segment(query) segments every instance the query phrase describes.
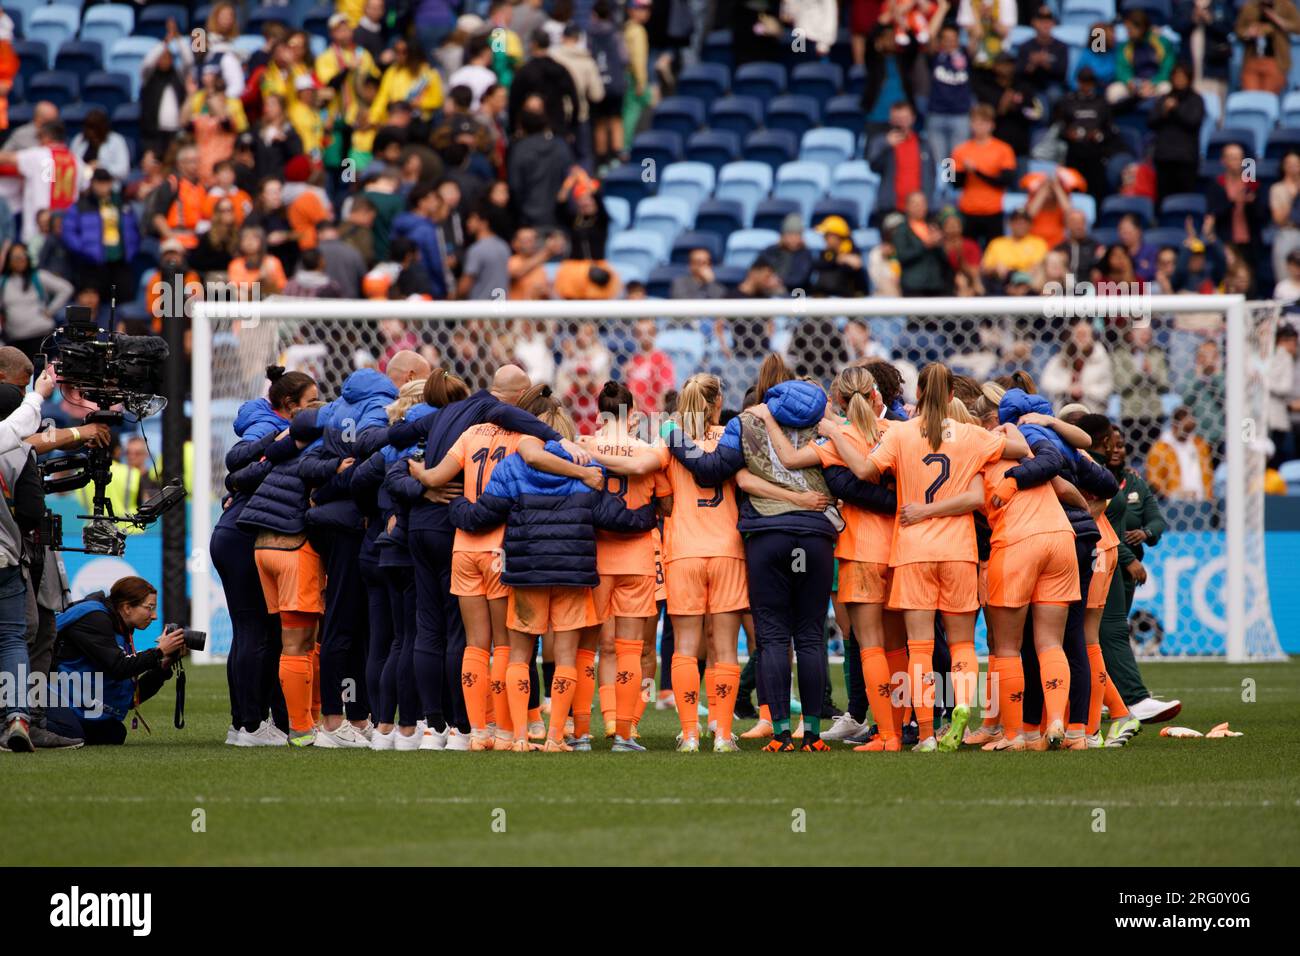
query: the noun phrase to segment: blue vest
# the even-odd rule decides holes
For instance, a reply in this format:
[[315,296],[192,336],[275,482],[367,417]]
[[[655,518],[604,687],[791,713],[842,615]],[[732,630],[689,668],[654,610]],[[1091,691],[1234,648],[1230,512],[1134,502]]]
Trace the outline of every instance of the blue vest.
[[[104,677],[102,712],[97,716],[89,716],[84,706],[71,707],[81,720],[111,720],[124,721],[134,703],[135,681],[131,678],[114,680]],[[72,605],[56,616],[56,632],[74,624],[91,613],[100,612],[111,614],[109,608],[99,601],[85,600]],[[94,665],[82,655],[74,659],[58,661],[58,673],[80,676],[82,687],[93,686],[92,681],[96,672]],[[115,633],[117,644],[126,654],[134,653],[134,648],[124,635]]]

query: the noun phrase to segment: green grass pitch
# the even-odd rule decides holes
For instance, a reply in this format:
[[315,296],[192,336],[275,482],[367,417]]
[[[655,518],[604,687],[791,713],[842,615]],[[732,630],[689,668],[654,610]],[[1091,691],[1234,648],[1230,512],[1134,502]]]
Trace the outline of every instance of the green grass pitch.
[[[125,747],[0,757],[0,860],[7,865],[124,865],[837,864],[1297,865],[1300,857],[1300,669],[1295,663],[1260,665],[1161,663],[1143,669],[1153,691],[1185,702],[1177,723],[1203,731],[1226,719],[1244,738],[1165,740],[1149,727],[1126,749],[1038,754],[856,754],[843,745],[826,755],[756,753],[679,755],[672,751],[676,714],[649,710],[643,729],[649,754],[603,753],[557,755],[241,750],[223,746],[227,705],[223,667],[190,667],[187,728],[171,728],[172,688],[145,707],[154,735],[136,731]],[[1254,702],[1243,701],[1243,681],[1254,680]]]

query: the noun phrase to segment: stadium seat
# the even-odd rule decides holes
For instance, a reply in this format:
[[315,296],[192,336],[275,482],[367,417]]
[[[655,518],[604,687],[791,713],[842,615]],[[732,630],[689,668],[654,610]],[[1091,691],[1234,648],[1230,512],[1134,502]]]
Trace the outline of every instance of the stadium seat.
[[1004,44],[1004,49],[1008,52],[1014,53],[1021,45],[1034,37],[1034,31],[1032,27],[1024,25],[1018,25],[1013,27]]
[[858,208],[857,222],[864,223],[874,207],[878,189],[879,178],[863,160],[853,160],[839,165],[832,172],[832,180],[830,193],[834,198],[853,202]]
[[1137,214],[1145,225],[1155,221],[1153,203],[1148,197],[1138,196],[1110,195],[1103,200],[1100,211],[1099,225],[1106,227],[1117,226],[1123,216],[1130,213]]
[[829,216],[839,216],[845,219],[851,229],[859,228],[865,221],[860,205],[853,200],[839,197],[822,198],[815,204],[809,221],[813,223],[819,223]]
[[243,29],[249,32],[260,33],[265,24],[273,22],[282,23],[292,28],[297,28],[301,22],[296,12],[289,6],[263,6],[248,13],[243,24]]
[[80,86],[77,74],[66,71],[43,71],[33,75],[27,85],[27,94],[32,102],[46,100],[61,108],[69,105],[79,100]]
[[839,65],[827,62],[813,62],[797,64],[791,72],[788,92],[794,95],[808,96],[820,103],[826,102],[838,94],[843,84],[843,71]]
[[723,248],[723,239],[717,235],[709,232],[692,231],[681,234],[673,241],[670,262],[684,264],[688,263],[691,251],[698,248],[704,248],[710,251],[713,263],[717,263],[721,260]]
[[649,269],[641,258],[623,258],[607,251],[606,261],[618,277],[625,288],[628,283],[635,281],[645,284],[649,275]]
[[709,125],[711,129],[732,132],[743,138],[763,126],[762,100],[748,96],[731,96],[715,101],[709,112]]
[[676,132],[684,138],[699,130],[704,124],[705,116],[704,101],[693,97],[673,96],[664,99],[654,110],[652,128],[656,130],[666,130]]
[[1183,228],[1187,217],[1192,216],[1196,226],[1199,230],[1200,223],[1206,212],[1206,197],[1199,193],[1181,193],[1167,196],[1161,204],[1158,219],[1158,226],[1170,228]]
[[87,74],[82,86],[82,96],[85,100],[102,104],[110,114],[119,106],[132,101],[130,77],[122,74],[97,71]]
[[733,63],[732,42],[732,33],[730,29],[719,29],[706,33],[702,58],[705,63],[719,65],[725,68],[729,75]]
[[1102,246],[1107,247],[1118,243],[1118,230],[1113,227],[1098,227],[1091,230],[1092,237]]
[[1281,106],[1280,126],[1287,128],[1300,128],[1300,90],[1293,90],[1283,95]]
[[733,132],[722,130],[703,130],[692,135],[686,142],[686,161],[708,164],[716,171],[725,165],[738,159],[740,155],[740,136]]
[[695,97],[705,103],[711,103],[723,97],[729,88],[730,80],[730,70],[719,63],[701,62],[685,68],[678,77],[676,88],[676,96]]
[[780,64],[768,62],[753,62],[742,65],[736,69],[732,82],[731,90],[734,95],[755,97],[761,102],[769,102],[786,90],[786,71]]
[[104,109],[102,104],[87,102],[79,102],[62,107],[60,111],[60,119],[63,123],[69,142],[82,131],[87,117],[93,109]]
[[32,122],[34,114],[34,105],[30,103],[11,103],[8,117],[11,129]]
[[323,39],[328,37],[328,19],[335,11],[334,5],[318,5],[304,12],[302,16],[303,29],[313,36],[317,36]]
[[602,182],[602,189],[605,195],[619,197],[628,203],[630,212],[634,212],[641,199],[653,194],[656,183],[644,181],[640,167],[625,163],[607,173]]
[[803,218],[807,221],[812,214],[813,206],[825,195],[830,184],[830,170],[820,163],[797,161],[781,165],[776,172],[775,186],[772,194],[774,199],[791,199],[799,204]]
[[820,163],[832,169],[852,159],[855,144],[853,133],[843,129],[826,127],[813,129],[804,134],[801,143],[799,157],[803,161]]
[[855,136],[863,127],[864,122],[860,99],[860,94],[845,94],[828,99],[823,117],[825,127],[842,129]]
[[626,199],[617,196],[603,195],[603,204],[610,221],[610,235],[614,235],[628,228],[631,220],[631,208]]
[[647,294],[650,298],[670,299],[671,287],[674,280],[681,276],[687,275],[689,271],[688,266],[676,263],[671,263],[657,266],[651,270],[645,282]]
[[237,37],[232,41],[232,47],[234,51],[241,59],[245,61],[264,46],[265,38],[257,34],[245,34]]
[[777,243],[780,237],[779,232],[766,229],[740,229],[731,233],[726,240],[725,264],[747,269],[759,253]]
[[115,42],[106,59],[105,69],[112,72],[125,74],[131,78],[133,99],[138,97],[141,80],[141,65],[144,59],[157,45],[157,40],[146,36],[127,36]]
[[780,233],[785,217],[792,213],[798,214],[806,225],[806,216],[802,211],[798,202],[787,199],[768,199],[759,203],[753,218],[753,228],[772,230]]
[[[48,0],[6,0],[3,6],[6,11],[19,14],[22,19],[23,27],[27,23],[32,12],[39,7],[45,6]],[[15,19],[15,26],[19,26],[19,22]]]
[[1286,483],[1288,487],[1288,494],[1293,495],[1300,494],[1300,458],[1281,463],[1278,469],[1280,476]]
[[1146,11],[1153,23],[1162,25],[1170,23],[1171,17],[1171,0],[1123,0],[1121,7],[1121,13],[1140,9]]
[[759,130],[749,135],[744,141],[743,154],[747,160],[765,163],[775,171],[779,166],[795,159],[798,139],[795,134],[787,130]]
[[855,229],[852,234],[852,240],[854,245],[859,251],[868,252],[873,248],[881,243],[882,238],[879,230],[874,228]]
[[866,76],[865,66],[855,64],[849,68],[844,91],[845,95],[851,95],[860,98],[863,92]]
[[1277,121],[1280,105],[1279,98],[1274,94],[1264,91],[1239,91],[1229,94],[1225,105],[1224,122],[1225,128],[1236,128],[1249,129],[1253,132],[1255,145],[1253,155],[1258,155],[1263,149],[1269,133]]
[[1187,237],[1185,229],[1180,227],[1159,227],[1148,230],[1144,233],[1144,241],[1158,249],[1168,246],[1179,248]]
[[719,170],[718,181],[713,198],[737,201],[741,205],[743,212],[742,222],[747,225],[751,223],[755,211],[760,201],[767,197],[771,190],[773,178],[772,168],[762,163],[746,161],[729,163]]
[[56,50],[64,43],[75,37],[80,21],[80,9],[69,6],[47,6],[34,9],[27,19],[25,34],[28,40],[38,40],[44,42],[50,50]]
[[98,41],[71,40],[61,46],[55,56],[54,69],[70,71],[82,76],[101,70],[103,66],[103,49]]
[[1097,209],[1095,197],[1087,193],[1081,193],[1077,192],[1070,195],[1071,204],[1072,208],[1080,210],[1084,213],[1089,228],[1096,222]]
[[49,48],[43,41],[33,40],[15,40],[12,45],[19,62],[19,74],[28,82],[33,74],[46,70],[49,66]]
[[738,201],[723,199],[707,199],[698,205],[693,228],[700,232],[714,233],[725,243],[728,236],[737,230],[743,228],[745,220],[745,210]]
[[1008,215],[1018,209],[1022,208],[1027,204],[1028,196],[1025,192],[1014,191],[1004,192],[1002,199],[1002,210],[1004,215]]
[[656,348],[668,355],[673,364],[676,381],[684,382],[698,370],[705,357],[708,342],[696,323],[690,324],[676,324],[660,330],[655,341]]
[[150,4],[140,11],[134,31],[134,35],[162,39],[166,34],[168,20],[175,20],[180,33],[189,33],[189,18],[187,8],[176,4]]
[[113,43],[120,38],[130,35],[134,26],[135,12],[133,7],[122,3],[93,5],[84,11],[80,32],[80,39],[100,43],[105,52],[111,48]]
[[802,96],[786,95],[777,97],[768,103],[765,124],[769,130],[787,130],[800,137],[820,122],[820,108],[817,101],[810,97]]
[[633,217],[633,228],[638,231],[646,231],[658,233],[664,240],[665,246],[669,245],[678,235],[689,227],[694,217],[694,207],[687,201],[679,197],[667,196],[647,197],[638,204]]
[[1279,127],[1271,131],[1264,155],[1266,159],[1273,159],[1280,160],[1289,150],[1300,150],[1300,128],[1294,129]]
[[629,229],[612,238],[607,244],[607,257],[612,261],[630,262],[638,265],[642,276],[647,276],[652,269],[667,259],[668,247],[663,237],[657,232]]
[[694,209],[712,194],[716,180],[716,171],[710,164],[686,161],[672,164],[661,172],[658,195],[662,197],[672,196],[684,199]]
[[1208,139],[1205,155],[1209,158],[1217,160],[1221,153],[1223,146],[1234,143],[1241,146],[1248,157],[1257,154],[1254,142],[1255,136],[1254,131],[1248,128],[1225,127],[1211,133]]
[[726,288],[729,294],[734,293],[737,287],[745,279],[748,269],[724,264],[714,268],[714,280]]
[[631,153],[631,165],[638,169],[643,169],[644,160],[652,160],[655,170],[661,170],[683,158],[683,137],[678,133],[659,130],[647,130],[637,135],[632,144]]
[[1114,20],[1116,12],[1114,0],[1064,0],[1064,8],[1061,13],[1061,23],[1088,27],[1097,22],[1110,22]]

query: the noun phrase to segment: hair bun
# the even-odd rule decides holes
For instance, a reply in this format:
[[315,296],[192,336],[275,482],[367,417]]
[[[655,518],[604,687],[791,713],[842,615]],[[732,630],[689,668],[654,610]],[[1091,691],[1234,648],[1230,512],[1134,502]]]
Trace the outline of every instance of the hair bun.
[[616,397],[619,395],[620,389],[619,383],[611,379],[606,381],[602,387],[601,396]]
[[273,384],[286,373],[285,367],[274,365],[270,365],[266,367],[266,376]]

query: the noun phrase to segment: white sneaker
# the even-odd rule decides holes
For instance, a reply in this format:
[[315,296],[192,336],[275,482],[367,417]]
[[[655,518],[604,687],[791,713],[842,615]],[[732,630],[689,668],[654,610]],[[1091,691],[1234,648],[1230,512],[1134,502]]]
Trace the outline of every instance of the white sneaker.
[[422,721],[417,724],[417,733],[422,737],[419,746],[419,750],[440,751],[445,750],[448,738],[448,727],[440,731],[435,731]]
[[243,730],[240,728],[236,728],[233,724],[228,727],[228,729],[225,740],[225,745],[236,747],[239,735]]
[[655,709],[660,711],[669,710],[674,710],[676,707],[675,696],[671,691],[665,696],[656,698],[654,705]]
[[280,730],[270,719],[266,719],[259,729],[260,732],[264,727],[266,735],[279,745],[285,745],[288,741],[288,734]]
[[820,734],[822,739],[832,741],[842,741],[848,738],[853,737],[865,732],[870,726],[869,722],[858,722],[847,712],[838,716],[830,728]]
[[345,721],[332,731],[321,727],[318,731],[315,746],[324,749],[360,749],[369,747],[369,743],[349,722]]
[[914,745],[911,752],[926,753],[937,752],[937,740],[935,736],[930,736]]
[[255,731],[251,732],[240,730],[233,746],[241,747],[284,746],[288,738],[268,721],[263,721]]
[[1167,721],[1178,715],[1181,709],[1181,702],[1177,700],[1169,701],[1161,701],[1151,696],[1130,706],[1129,710],[1131,715],[1144,723],[1157,723]]
[[370,738],[369,744],[371,751],[386,751],[395,749],[395,738],[399,735],[395,728],[387,733],[383,733],[375,729]]
[[364,738],[369,743],[375,731],[375,725],[367,718],[363,726],[351,725],[354,732]]
[[444,749],[448,751],[468,752],[471,748],[471,736],[460,732],[456,727],[449,727],[446,738]]
[[400,728],[393,731],[394,741],[393,749],[397,751],[412,752],[423,749],[423,728],[418,726],[412,734],[403,734]]

